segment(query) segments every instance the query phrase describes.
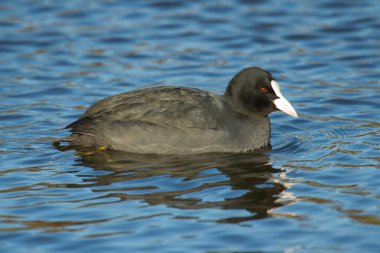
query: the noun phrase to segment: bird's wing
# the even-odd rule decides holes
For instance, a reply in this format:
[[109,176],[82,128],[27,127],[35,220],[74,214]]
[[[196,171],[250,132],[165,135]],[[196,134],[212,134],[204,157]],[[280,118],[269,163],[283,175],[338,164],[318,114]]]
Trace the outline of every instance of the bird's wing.
[[222,113],[223,102],[216,96],[202,90],[191,88],[179,88],[163,86],[163,87],[150,88],[121,94],[103,99],[92,106],[82,115],[80,119],[67,126],[73,132],[82,131],[93,128],[101,127],[104,121],[109,122],[115,121],[128,123],[129,121],[160,125],[161,126],[167,126],[179,128],[208,128],[206,129],[218,128],[223,117]]

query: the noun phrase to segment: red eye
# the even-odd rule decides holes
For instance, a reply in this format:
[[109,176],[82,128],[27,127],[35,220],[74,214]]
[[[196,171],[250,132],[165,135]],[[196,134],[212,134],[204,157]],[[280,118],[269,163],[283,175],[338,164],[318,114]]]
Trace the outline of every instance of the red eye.
[[259,90],[264,93],[268,92],[268,89],[264,87],[263,87]]

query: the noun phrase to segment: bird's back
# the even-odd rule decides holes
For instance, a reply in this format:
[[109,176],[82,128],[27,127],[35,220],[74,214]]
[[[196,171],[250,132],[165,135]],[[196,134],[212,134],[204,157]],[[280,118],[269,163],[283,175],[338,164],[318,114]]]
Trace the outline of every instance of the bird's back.
[[168,86],[162,86],[160,87],[150,88],[138,90],[109,97],[99,101],[93,105],[76,121],[66,127],[72,129],[72,132],[86,128],[90,128],[94,125],[90,124],[97,119],[105,119],[113,121],[122,120],[138,121],[160,125],[179,127],[202,128],[216,128],[220,120],[223,106],[223,102],[217,96],[205,91],[193,88],[172,87]]

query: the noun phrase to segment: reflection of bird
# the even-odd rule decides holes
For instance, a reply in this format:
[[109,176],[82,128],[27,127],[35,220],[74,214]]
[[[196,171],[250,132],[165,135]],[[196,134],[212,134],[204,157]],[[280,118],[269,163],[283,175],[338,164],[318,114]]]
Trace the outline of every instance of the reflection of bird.
[[292,116],[297,116],[296,111],[280,92],[279,86],[271,74],[265,70],[255,67],[250,67],[242,70],[231,80],[224,95],[218,96],[199,89],[178,87],[157,87],[134,91],[106,98],[94,104],[77,120],[66,127],[71,129],[72,134],[69,139],[73,145],[96,146],[102,146],[117,150],[140,153],[183,154],[213,152],[238,152],[258,149],[269,144],[270,128],[268,114],[275,110],[279,109]]
[[[282,205],[278,200],[286,188],[281,182],[275,182],[276,178],[275,173],[281,173],[280,169],[275,169],[270,165],[268,155],[261,153],[233,154],[204,154],[193,156],[181,156],[127,153],[122,151],[81,149],[78,146],[77,153],[80,159],[79,165],[87,166],[100,171],[106,171],[110,173],[92,173],[93,177],[88,177],[84,179],[85,184],[72,185],[69,187],[86,187],[104,195],[98,199],[116,198],[121,201],[142,200],[150,205],[163,205],[180,209],[198,209],[211,208],[227,210],[241,210],[248,211],[246,215],[236,217],[236,212],[231,212],[231,215],[220,220],[220,222],[236,222],[267,217],[273,209]],[[208,195],[214,196],[210,202]]]

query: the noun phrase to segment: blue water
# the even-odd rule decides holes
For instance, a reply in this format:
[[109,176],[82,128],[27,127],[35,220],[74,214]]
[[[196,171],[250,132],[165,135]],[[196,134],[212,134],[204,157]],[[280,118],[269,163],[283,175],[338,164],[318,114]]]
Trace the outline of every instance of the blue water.
[[[375,0],[265,1],[134,1],[108,0],[83,1],[13,0],[0,3],[0,252],[29,252],[259,252],[380,252],[380,2]],[[255,153],[187,157],[140,155],[104,150],[70,150],[52,143],[69,133],[62,128],[81,115],[86,108],[101,98],[135,89],[160,85],[175,85],[201,88],[222,94],[231,76],[246,66],[259,66],[268,70],[276,77],[285,95],[293,104],[300,116],[298,120],[276,112],[271,115],[272,128],[271,149]]]

